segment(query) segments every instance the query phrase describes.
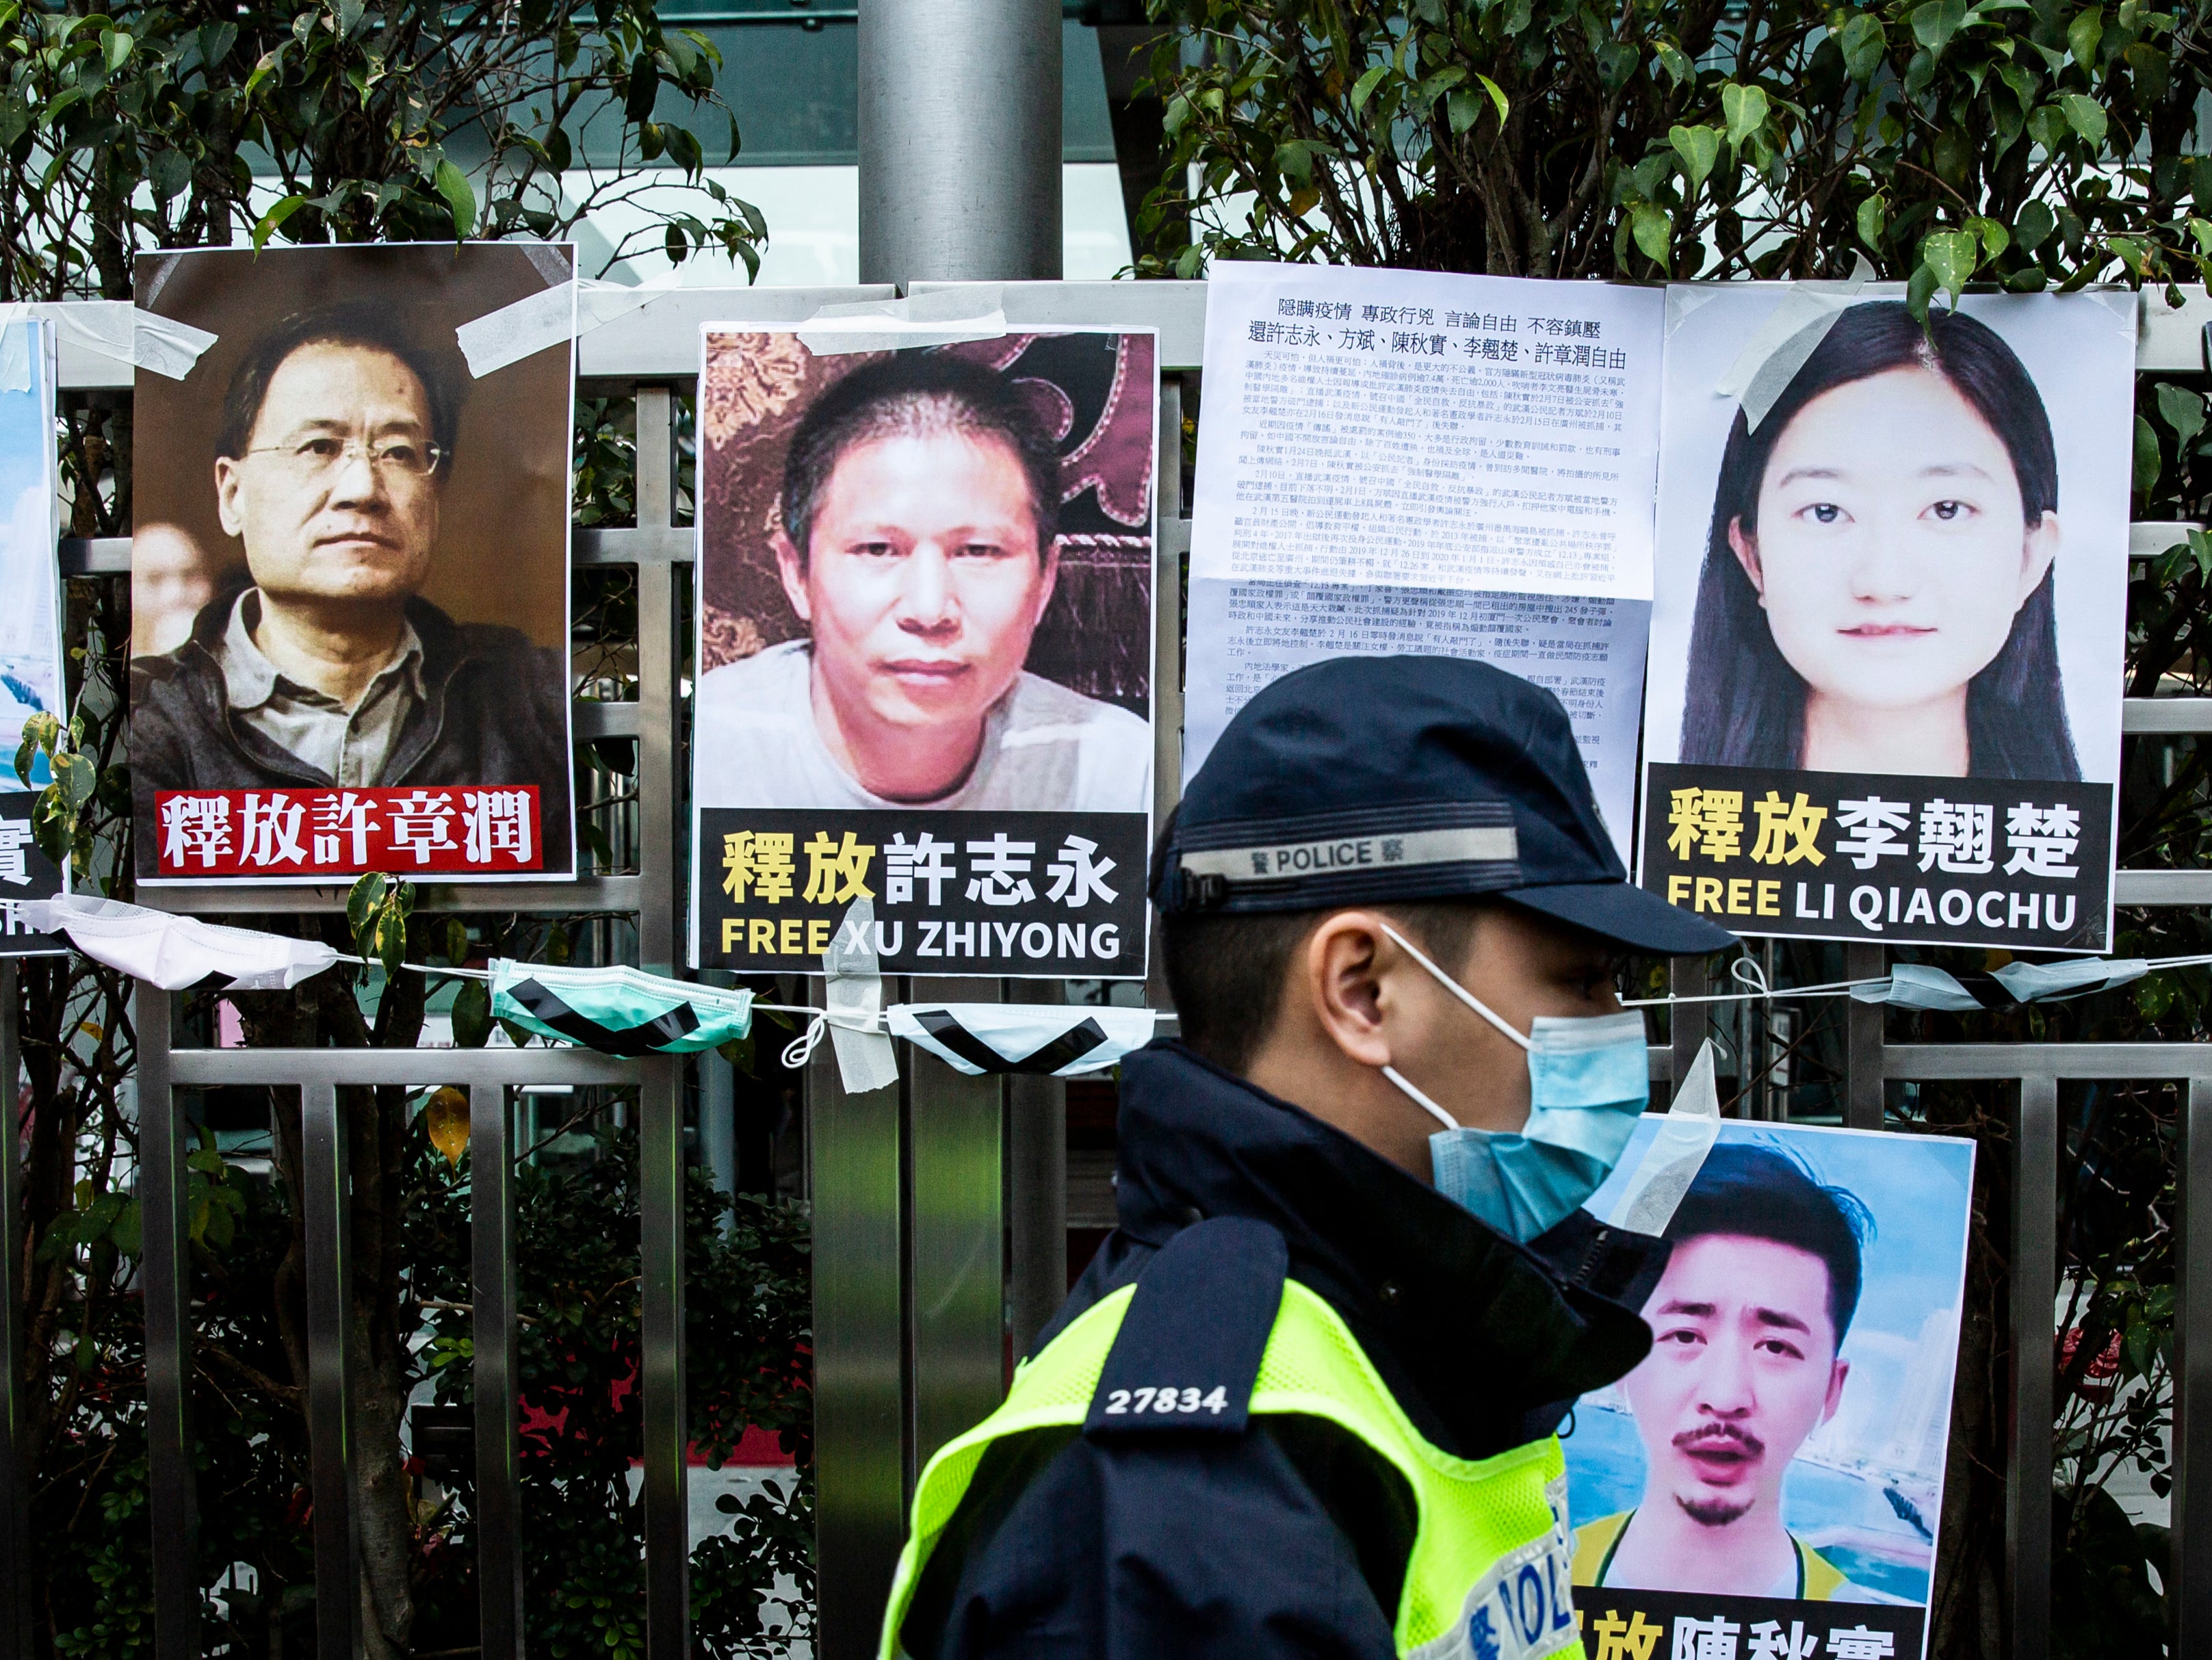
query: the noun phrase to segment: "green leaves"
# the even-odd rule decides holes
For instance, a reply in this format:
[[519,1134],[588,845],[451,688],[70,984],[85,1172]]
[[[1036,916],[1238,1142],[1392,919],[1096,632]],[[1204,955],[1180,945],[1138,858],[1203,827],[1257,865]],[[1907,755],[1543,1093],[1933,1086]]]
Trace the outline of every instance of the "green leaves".
[[2160,415],[2175,435],[2179,446],[2185,450],[2204,429],[2206,420],[2205,398],[2200,392],[2170,383],[2161,383],[2156,387],[2155,400]]
[[2160,476],[2162,464],[2159,441],[2155,431],[2143,417],[2137,415],[2134,421],[2133,468],[2132,488],[2137,497],[2147,496],[2154,487]]
[[1680,161],[1687,186],[1687,193],[1693,198],[1701,189],[1717,161],[1722,142],[1722,133],[1710,126],[1687,127],[1678,124],[1669,130],[1668,143]]
[[1954,306],[1962,295],[1980,259],[1979,240],[1971,230],[1960,229],[1933,233],[1923,240],[1920,251],[1922,264],[1931,272],[1936,288],[1951,295]]
[[1886,52],[1886,42],[1881,18],[1869,11],[1855,12],[1836,37],[1844,61],[1845,73],[1853,82],[1863,84],[1869,80],[1883,60]]
[[1664,270],[1670,267],[1673,234],[1673,220],[1664,209],[1648,202],[1636,204],[1632,211],[1631,228],[1636,245],[1652,260]]
[[1910,13],[1910,21],[1914,39],[1933,57],[1939,57],[1967,16],[1966,0],[1929,0]]
[[369,873],[358,879],[349,892],[346,912],[356,955],[382,963],[387,976],[397,975],[408,947],[408,920],[416,901],[413,886],[380,873]]
[[2107,117],[2105,109],[2093,99],[2080,94],[2068,94],[2058,100],[2068,126],[2092,149],[2102,147],[2107,130]]
[[436,165],[433,177],[434,186],[444,199],[451,212],[455,240],[459,241],[467,238],[475,226],[477,211],[475,194],[465,175],[448,159],[441,157]]
[[1729,82],[1721,88],[1721,100],[1729,145],[1739,146],[1765,123],[1768,112],[1768,94],[1760,87]]

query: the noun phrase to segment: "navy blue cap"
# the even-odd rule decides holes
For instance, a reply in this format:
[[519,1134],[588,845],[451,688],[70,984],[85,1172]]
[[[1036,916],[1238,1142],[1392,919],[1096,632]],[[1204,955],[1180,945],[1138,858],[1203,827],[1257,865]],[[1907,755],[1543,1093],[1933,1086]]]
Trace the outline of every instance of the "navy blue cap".
[[1406,655],[1338,658],[1285,674],[1257,694],[1234,716],[1189,786],[1157,851],[1149,892],[1163,914],[1263,912],[1480,896],[1497,897],[1653,955],[1704,954],[1736,943],[1726,930],[1631,885],[1597,807],[1566,712],[1553,694],[1508,672],[1471,660]]

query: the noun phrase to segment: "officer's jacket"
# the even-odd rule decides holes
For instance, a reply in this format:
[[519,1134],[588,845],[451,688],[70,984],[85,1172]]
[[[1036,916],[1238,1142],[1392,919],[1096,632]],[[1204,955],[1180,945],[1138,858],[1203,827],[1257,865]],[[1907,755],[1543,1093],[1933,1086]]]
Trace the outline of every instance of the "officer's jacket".
[[[1548,1439],[1578,1396],[1632,1371],[1652,1341],[1638,1310],[1663,1266],[1665,1245],[1575,1217],[1526,1250],[1351,1138],[1170,1043],[1154,1044],[1123,1062],[1117,1192],[1120,1223],[1032,1353],[1040,1354],[1088,1313],[1123,1320],[1086,1418],[988,1438],[949,1521],[932,1517],[927,1560],[908,1562],[886,1647],[922,1660],[1042,1656],[1158,1660],[1169,1657],[1391,1657],[1426,1499],[1367,1440],[1327,1416],[1246,1409],[1278,1308],[1346,1335],[1413,1434],[1453,1460],[1489,1460]],[[1192,1362],[1235,1374],[1240,1348],[1249,1362],[1218,1413],[1182,1389],[1191,1410],[1111,1419],[1117,1383],[1131,1407],[1140,1379],[1199,1383]],[[1203,1230],[1219,1247],[1160,1255],[1184,1230],[1224,1217],[1266,1225]],[[1121,1292],[1157,1262],[1176,1291],[1133,1304]]]

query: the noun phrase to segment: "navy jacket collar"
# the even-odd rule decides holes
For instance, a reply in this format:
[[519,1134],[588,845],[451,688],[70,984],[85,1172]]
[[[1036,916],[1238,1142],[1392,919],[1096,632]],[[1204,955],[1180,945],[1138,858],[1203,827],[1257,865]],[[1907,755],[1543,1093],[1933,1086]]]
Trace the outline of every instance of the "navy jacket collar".
[[1157,1249],[1192,1222],[1216,1216],[1252,1217],[1277,1227],[1289,1245],[1291,1274],[1332,1302],[1425,1436],[1458,1456],[1483,1457],[1551,1432],[1580,1395],[1623,1377],[1648,1353],[1652,1338],[1638,1310],[1665,1262],[1664,1243],[1602,1226],[1582,1212],[1528,1249],[1498,1234],[1458,1205],[1331,1126],[1213,1066],[1179,1043],[1167,1042],[1133,1054],[1121,1066],[1117,1194],[1121,1230],[1133,1243]]

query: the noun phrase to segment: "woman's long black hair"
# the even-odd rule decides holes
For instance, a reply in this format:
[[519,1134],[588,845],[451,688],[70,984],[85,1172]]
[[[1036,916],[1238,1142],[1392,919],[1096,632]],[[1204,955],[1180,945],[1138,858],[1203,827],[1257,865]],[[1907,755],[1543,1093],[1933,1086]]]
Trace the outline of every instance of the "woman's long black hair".
[[[1838,387],[1897,368],[1917,366],[1941,375],[1978,413],[2006,449],[2017,477],[2027,528],[2057,508],[2057,465],[2050,422],[2034,383],[2011,349],[1985,325],[1954,312],[1933,312],[1926,331],[1901,302],[1877,301],[1851,307],[1840,314],[1753,431],[1739,409],[1723,455],[1691,639],[1681,762],[1790,769],[1802,765],[1806,687],[1776,647],[1757,592],[1729,545],[1730,523],[1755,536],[1759,492],[1769,459],[1781,434],[1808,402]],[[1969,684],[1966,708],[1970,775],[2075,781],[2081,774],[2065,711],[2056,643],[2055,565],[2019,611],[2003,648]]]

